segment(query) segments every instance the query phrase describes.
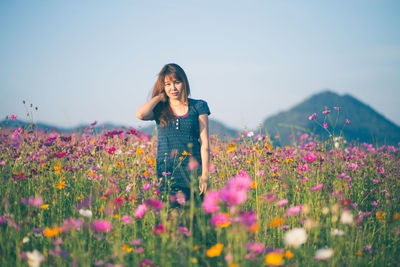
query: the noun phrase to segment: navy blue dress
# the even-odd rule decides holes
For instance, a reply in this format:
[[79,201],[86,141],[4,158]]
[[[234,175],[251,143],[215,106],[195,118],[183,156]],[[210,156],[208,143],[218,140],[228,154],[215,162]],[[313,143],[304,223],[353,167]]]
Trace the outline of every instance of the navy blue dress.
[[[194,157],[200,165],[194,173],[196,178],[201,175],[201,164],[200,141],[199,115],[204,114],[211,114],[207,103],[203,100],[199,100],[188,98],[188,112],[183,116],[174,116],[174,119],[165,128],[161,127],[159,119],[155,118],[158,136],[157,152],[156,165],[158,178],[163,177],[161,188],[164,189],[170,188],[170,193],[181,191],[187,195],[190,190],[190,178],[191,172],[187,167],[190,157]],[[192,155],[184,155],[189,153]]]

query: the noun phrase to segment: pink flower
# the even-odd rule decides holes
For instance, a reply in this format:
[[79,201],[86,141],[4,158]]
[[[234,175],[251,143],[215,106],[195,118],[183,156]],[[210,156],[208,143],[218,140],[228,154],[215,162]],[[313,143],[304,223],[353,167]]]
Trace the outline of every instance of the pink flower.
[[308,164],[303,164],[305,165],[300,165],[298,168],[298,170],[303,171],[308,171],[309,169],[309,168]]
[[115,149],[117,148],[113,147],[109,149],[108,152],[110,154],[115,154],[113,153],[117,150]]
[[136,209],[134,213],[135,217],[141,219],[139,218],[143,218],[145,214],[145,213],[147,210],[147,206],[144,204],[140,204]]
[[350,120],[348,119],[347,119],[344,121],[348,124],[350,124]]
[[132,218],[130,216],[126,215],[124,215],[121,220],[122,220],[124,224],[131,224],[132,222]]
[[310,192],[313,192],[319,190],[323,187],[323,184],[319,184],[315,186],[313,186],[310,190]]
[[332,113],[331,112],[331,110],[325,110],[321,113],[326,114]]
[[165,231],[166,230],[164,225],[160,224],[156,226],[153,231],[153,234],[158,235],[164,233]]
[[188,168],[192,171],[198,168],[199,167],[199,163],[198,162],[194,157],[190,157],[188,165]]
[[284,214],[284,217],[289,216],[293,216],[299,214],[301,210],[302,206],[303,205],[301,205],[297,206],[289,207]]
[[135,239],[137,240],[132,240],[130,243],[131,245],[136,246],[143,244],[142,243],[141,239]]
[[185,227],[178,227],[178,231],[180,231],[183,235],[188,236],[190,236],[190,234],[187,228]]
[[104,220],[94,220],[96,221],[92,224],[92,228],[94,231],[103,232],[107,232],[111,231],[112,227],[112,226],[111,222]]
[[276,198],[275,194],[270,194],[266,196],[265,195],[265,200],[268,202],[270,202],[276,199]]
[[181,205],[185,204],[185,194],[181,192],[178,192],[176,195],[176,202],[180,204]]
[[219,209],[218,205],[219,199],[219,192],[214,190],[211,190],[207,192],[204,198],[202,205],[203,208],[206,213],[213,213],[218,211]]
[[63,232],[67,232],[73,229],[74,230],[78,231],[80,230],[82,225],[83,225],[83,220],[79,219],[71,218],[64,220],[62,225],[61,227]]
[[324,129],[327,129],[328,127],[328,125],[325,121],[323,124]]
[[353,169],[353,170],[357,169],[358,165],[357,163],[350,163],[352,164],[348,164],[347,168],[349,169]]
[[13,114],[15,115],[10,115],[9,119],[11,120],[15,120],[17,117],[17,115]]
[[286,199],[281,199],[277,201],[276,205],[280,207],[285,206],[288,202],[288,200]]
[[152,186],[152,184],[148,183],[149,184],[145,184],[140,188],[144,191],[145,191],[151,188]]
[[227,202],[227,206],[238,205],[244,203],[247,199],[247,190],[250,188],[252,181],[249,175],[244,174],[246,175],[238,175],[234,178],[230,178],[227,183],[220,191],[220,196],[223,201]]
[[219,213],[215,215],[211,218],[211,221],[210,221],[213,226],[220,226],[225,224],[229,222],[230,222],[230,220],[228,216],[224,213]]
[[314,120],[317,116],[316,112],[315,114],[314,112],[312,115],[307,118],[310,120]]
[[375,201],[374,200],[371,204],[374,206],[378,206],[378,203]]
[[303,159],[303,160],[308,162],[309,163],[313,162],[317,159],[317,155],[314,153],[308,153]]
[[246,245],[246,249],[247,249],[252,252],[255,253],[259,254],[260,253],[264,250],[264,245],[263,243],[259,243],[255,242],[256,243],[247,243]]
[[38,207],[42,205],[43,203],[43,201],[41,197],[40,196],[36,198],[35,198],[31,196],[31,198],[30,196],[27,204],[33,206]]
[[163,208],[163,204],[164,205],[162,201],[155,199],[149,199],[145,201],[146,206],[154,208],[159,210]]

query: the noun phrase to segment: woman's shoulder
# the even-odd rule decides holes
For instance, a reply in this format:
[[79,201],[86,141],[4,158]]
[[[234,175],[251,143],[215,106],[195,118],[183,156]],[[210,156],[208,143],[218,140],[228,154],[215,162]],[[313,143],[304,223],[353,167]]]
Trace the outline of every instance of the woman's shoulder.
[[189,103],[190,103],[195,109],[200,114],[208,113],[206,114],[210,115],[210,113],[208,105],[206,101],[201,99],[196,99],[188,98]]

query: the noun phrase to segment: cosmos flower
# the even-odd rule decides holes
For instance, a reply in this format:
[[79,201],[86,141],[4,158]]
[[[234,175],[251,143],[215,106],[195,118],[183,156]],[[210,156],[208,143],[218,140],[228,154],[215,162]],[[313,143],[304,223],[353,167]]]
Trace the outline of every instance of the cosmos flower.
[[130,217],[131,216],[125,215],[120,219],[122,220],[124,224],[131,224],[132,222],[132,218]]
[[309,153],[307,154],[306,154],[304,158],[303,159],[303,160],[308,162],[309,163],[313,162],[317,159],[317,155],[314,153]]
[[206,194],[203,201],[202,206],[203,210],[207,213],[213,213],[218,211],[219,209],[218,203],[219,201],[219,192],[214,190],[208,190]]
[[309,120],[313,120],[317,118],[317,114],[315,113],[314,113],[308,117]]
[[211,248],[207,250],[207,253],[206,251],[208,257],[216,257],[220,255],[224,246],[223,244],[219,243],[218,243],[212,247]]
[[34,249],[32,252],[28,252],[26,253],[28,262],[28,265],[31,267],[39,267],[41,263],[45,258],[44,257],[38,250]]
[[80,208],[79,213],[81,216],[89,218],[92,217],[92,212],[89,210],[85,209],[81,209]]
[[288,202],[288,200],[286,199],[281,199],[277,201],[276,205],[280,207],[285,206]]
[[104,220],[94,220],[96,221],[92,224],[92,228],[94,231],[101,232],[107,232],[111,231],[112,227],[112,226],[111,222]]
[[351,224],[353,221],[353,214],[348,210],[344,210],[341,215],[340,220],[341,223],[346,224]]
[[153,234],[158,235],[164,233],[166,230],[165,226],[162,224],[158,224],[153,230]]
[[297,248],[299,247],[307,241],[307,234],[304,228],[295,228],[285,233],[284,237],[284,241],[285,245],[295,247],[293,248]]
[[331,258],[333,254],[333,250],[330,248],[321,248],[323,249],[318,249],[315,254],[315,257],[313,257],[317,260],[325,260]]
[[275,252],[271,252],[267,254],[265,258],[265,265],[277,266],[284,265],[283,254]]
[[135,217],[141,219],[139,218],[143,218],[147,210],[147,206],[144,204],[140,204],[136,209],[134,213]]

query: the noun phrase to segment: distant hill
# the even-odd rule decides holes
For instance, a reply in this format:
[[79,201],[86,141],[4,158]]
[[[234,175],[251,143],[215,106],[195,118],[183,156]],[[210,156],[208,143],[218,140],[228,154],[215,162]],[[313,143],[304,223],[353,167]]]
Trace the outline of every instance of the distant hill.
[[[328,134],[323,128],[317,125],[315,121],[311,121],[307,118],[314,113],[318,114],[316,120],[322,124],[325,116],[322,112],[327,109],[331,111],[329,115],[330,120],[327,120],[328,126],[328,130],[332,131],[334,126],[335,136],[338,136],[343,126],[344,128],[342,133],[346,140],[351,141],[351,140],[376,144],[397,144],[400,140],[400,127],[390,121],[367,105],[348,94],[343,95],[339,95],[331,91],[325,91],[314,95],[287,111],[279,113],[264,120],[263,127],[271,136],[279,135],[281,143],[288,144],[292,141],[287,137],[293,134],[296,138],[296,132],[312,132],[319,135],[323,138],[327,138]],[[346,124],[345,119],[350,119],[350,124]],[[335,110],[334,107],[339,107],[340,111]],[[339,115],[336,122],[337,114]]]
[[[347,141],[364,142],[381,145],[394,145],[400,142],[400,127],[391,122],[373,109],[350,95],[339,95],[331,91],[324,91],[314,95],[287,111],[281,112],[265,119],[262,125],[262,133],[268,134],[272,137],[279,136],[276,143],[280,145],[290,144],[295,139],[298,138],[298,133],[313,133],[318,135],[323,139],[328,138],[328,134],[322,127],[317,125],[316,120],[322,125],[325,115],[322,113],[326,108],[332,112],[329,115],[330,120],[327,120],[328,128],[331,132],[334,127],[334,136],[339,135],[343,126],[343,135]],[[239,130],[228,127],[216,120],[209,119],[210,135],[218,134],[220,138],[228,141],[239,136]],[[34,126],[44,131],[56,130],[61,133],[69,133],[74,132],[81,133],[90,125],[81,125],[77,127],[67,128],[55,127],[51,125],[42,123],[38,123]],[[128,129],[130,126],[119,125],[110,123],[94,125],[95,132],[100,133],[104,128],[108,130],[115,129]],[[7,127],[17,127],[30,125],[30,123],[18,120],[10,121],[3,120],[0,125],[8,124]],[[142,132],[152,135],[156,134],[155,128],[155,124],[144,127],[133,127]],[[307,118],[314,113],[318,114],[315,121],[311,121]],[[350,119],[351,124],[346,124],[345,119]],[[340,107],[339,113],[333,107]],[[260,129],[258,129],[253,132],[258,133]],[[294,139],[288,138],[291,134]]]

